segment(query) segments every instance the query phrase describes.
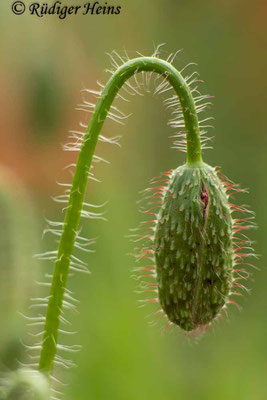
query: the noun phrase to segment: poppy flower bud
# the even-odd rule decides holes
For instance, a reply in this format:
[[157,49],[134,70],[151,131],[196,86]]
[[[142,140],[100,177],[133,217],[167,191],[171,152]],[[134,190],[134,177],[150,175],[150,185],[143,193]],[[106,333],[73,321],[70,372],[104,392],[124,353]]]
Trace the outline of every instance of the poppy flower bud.
[[173,171],[168,184],[164,192],[161,206],[156,223],[154,242],[156,269],[158,285],[159,301],[170,321],[186,331],[191,331],[206,325],[215,319],[226,303],[231,290],[233,279],[232,269],[233,265],[233,221],[231,215],[231,210],[225,188],[214,169],[206,164],[202,163],[196,167],[192,165],[184,165]]
[[1,388],[1,399],[6,400],[21,400],[25,399],[34,400],[48,400],[52,398],[51,393],[49,381],[47,377],[39,371],[31,369],[22,368],[16,371],[8,373],[3,382],[3,386]]

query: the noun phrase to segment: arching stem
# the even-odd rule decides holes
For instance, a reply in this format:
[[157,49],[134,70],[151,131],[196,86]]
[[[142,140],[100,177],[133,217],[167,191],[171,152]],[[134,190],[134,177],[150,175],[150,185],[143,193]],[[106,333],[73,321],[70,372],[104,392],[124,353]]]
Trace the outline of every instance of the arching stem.
[[93,113],[80,150],[64,222],[63,231],[60,241],[54,271],[46,315],[40,359],[39,369],[48,374],[52,372],[54,359],[57,349],[59,327],[65,290],[69,271],[71,257],[73,250],[80,219],[82,208],[89,172],[99,135],[109,110],[119,90],[122,86],[130,77],[136,73],[144,71],[154,72],[164,77],[171,85],[179,98],[183,113],[185,123],[187,142],[187,164],[194,164],[202,162],[198,119],[193,97],[187,84],[179,72],[169,63],[155,57],[140,57],[127,62],[117,69],[104,88]]

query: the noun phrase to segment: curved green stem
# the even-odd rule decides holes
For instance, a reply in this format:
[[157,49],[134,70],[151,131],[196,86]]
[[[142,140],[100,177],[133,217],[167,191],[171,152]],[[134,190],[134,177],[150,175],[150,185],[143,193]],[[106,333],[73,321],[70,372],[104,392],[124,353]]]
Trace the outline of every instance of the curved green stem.
[[80,150],[64,222],[63,232],[61,238],[58,250],[57,260],[55,264],[54,272],[46,316],[39,368],[42,371],[49,373],[53,370],[53,363],[57,348],[59,326],[62,309],[64,294],[66,286],[70,264],[70,260],[73,250],[79,223],[89,172],[99,135],[109,110],[119,90],[122,86],[130,77],[136,73],[144,71],[154,72],[165,77],[173,88],[179,98],[181,105],[185,122],[187,142],[187,164],[194,164],[202,161],[198,119],[193,97],[187,84],[179,72],[169,63],[154,57],[140,57],[127,62],[117,69],[104,88],[93,113]]

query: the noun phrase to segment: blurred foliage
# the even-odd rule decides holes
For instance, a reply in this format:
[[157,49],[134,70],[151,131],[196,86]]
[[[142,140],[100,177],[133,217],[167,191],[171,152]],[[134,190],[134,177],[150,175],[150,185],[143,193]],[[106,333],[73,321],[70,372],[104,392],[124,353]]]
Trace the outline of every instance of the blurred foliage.
[[36,216],[29,197],[24,188],[14,175],[1,166],[0,171],[0,272],[1,278],[0,283],[1,317],[4,322],[1,325],[0,345],[1,361],[5,366],[12,369],[17,366],[18,359],[22,352],[22,336],[25,332],[25,321],[21,321],[18,315],[18,311],[25,313],[28,309],[30,297],[34,294],[34,281],[37,276],[35,264],[33,260],[33,255],[37,250],[37,235]]
[[60,77],[54,73],[54,68],[53,64],[48,66],[34,66],[28,73],[28,78],[25,83],[25,88],[28,93],[27,104],[29,120],[28,123],[31,126],[33,134],[37,136],[37,138],[46,138],[47,142],[49,139],[49,135],[57,131],[57,124],[62,114],[62,108],[64,104],[63,89],[60,84],[61,82]]
[[267,327],[266,308],[266,283],[267,273],[264,267],[267,258],[266,171],[266,75],[267,53],[266,2],[262,0],[252,2],[237,0],[178,1],[168,0],[124,0],[121,16],[73,17],[60,22],[56,17],[37,19],[26,15],[14,16],[6,4],[0,4],[1,26],[1,49],[5,57],[1,64],[1,84],[4,95],[1,99],[1,159],[32,187],[42,216],[43,212],[52,219],[62,219],[61,211],[46,201],[56,190],[54,182],[62,178],[61,168],[74,160],[75,156],[61,152],[60,145],[66,141],[67,129],[77,129],[79,121],[87,122],[90,116],[74,112],[75,105],[81,101],[79,90],[85,87],[96,88],[96,80],[105,81],[109,77],[102,71],[110,65],[105,54],[113,49],[120,51],[126,48],[130,56],[134,56],[136,50],[151,55],[155,44],[166,42],[162,57],[180,48],[184,48],[175,65],[179,68],[194,60],[204,82],[200,91],[216,95],[210,114],[215,117],[214,150],[205,153],[205,159],[212,165],[219,165],[226,176],[250,189],[249,194],[239,194],[235,200],[239,203],[249,203],[257,215],[258,230],[249,235],[256,243],[256,252],[262,254],[256,265],[259,269],[246,284],[252,293],[241,298],[242,312],[234,309],[215,328],[196,343],[175,332],[162,333],[161,329],[149,326],[146,317],[152,310],[137,308],[136,282],[131,277],[134,260],[125,254],[133,252],[134,245],[125,238],[129,228],[137,226],[140,219],[137,209],[138,192],[145,188],[149,179],[184,162],[184,155],[169,149],[171,130],[166,126],[167,116],[161,102],[148,95],[120,105],[122,111],[134,113],[124,128],[107,123],[104,129],[109,136],[123,134],[122,149],[100,148],[101,154],[111,161],[111,165],[98,166],[97,173],[103,184],[88,184],[88,197],[91,202],[100,203],[108,199],[107,213],[108,223],[83,223],[83,235],[98,238],[96,253],[87,258],[92,275],[84,280],[80,275],[72,279],[70,286],[81,301],[79,315],[71,317],[74,329],[79,331],[74,343],[83,344],[83,351],[76,356],[77,369],[61,379],[70,382],[66,398],[82,400],[88,399],[189,400],[264,400],[267,396],[266,378],[267,356],[265,339]]

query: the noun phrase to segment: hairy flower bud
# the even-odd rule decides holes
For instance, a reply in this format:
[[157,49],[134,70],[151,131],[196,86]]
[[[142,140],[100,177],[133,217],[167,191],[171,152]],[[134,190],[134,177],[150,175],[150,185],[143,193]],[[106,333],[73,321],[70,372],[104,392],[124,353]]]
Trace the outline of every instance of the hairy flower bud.
[[208,324],[215,318],[226,303],[232,286],[233,247],[232,238],[233,225],[230,208],[226,191],[214,169],[202,162],[199,166],[185,165],[174,170],[164,194],[162,205],[159,211],[156,226],[154,241],[156,269],[158,284],[159,301],[169,320],[186,331],[191,331]]
[[4,383],[0,390],[1,399],[6,400],[47,400],[51,399],[51,394],[49,381],[47,377],[39,371],[30,369],[23,368],[14,372],[10,372],[4,380]]

